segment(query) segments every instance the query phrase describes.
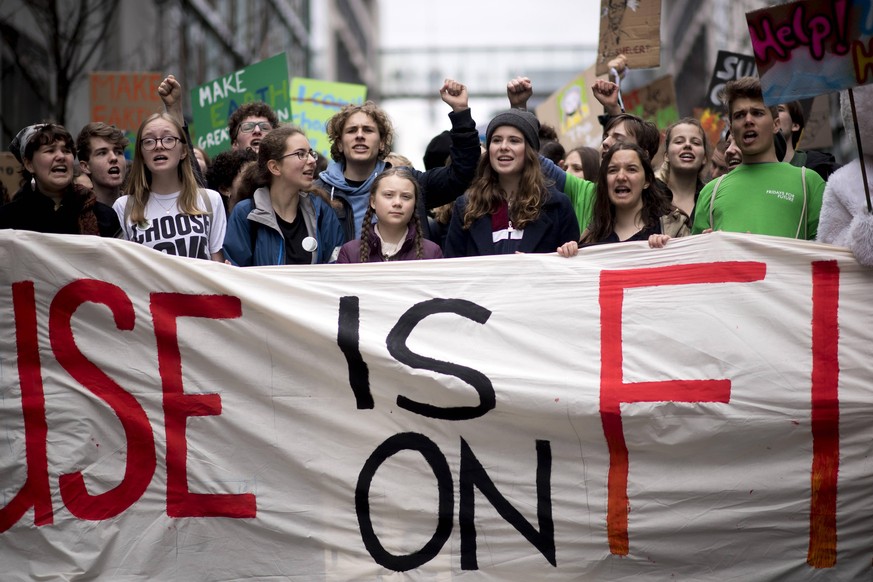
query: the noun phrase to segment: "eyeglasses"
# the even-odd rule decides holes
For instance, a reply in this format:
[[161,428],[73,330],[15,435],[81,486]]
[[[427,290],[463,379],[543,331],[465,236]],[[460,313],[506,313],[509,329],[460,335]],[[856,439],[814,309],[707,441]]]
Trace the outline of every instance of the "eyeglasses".
[[181,139],[173,136],[165,136],[157,139],[153,138],[146,138],[141,140],[142,149],[146,151],[154,150],[159,141],[163,149],[170,150],[174,149],[177,143],[181,141]]
[[283,155],[278,159],[283,159],[290,156],[296,156],[300,161],[304,160],[308,156],[315,160],[318,160],[319,154],[315,151],[310,149],[309,151],[301,150],[296,151]]
[[242,122],[239,127],[239,132],[246,133],[252,133],[257,126],[260,130],[265,133],[270,131],[273,129],[272,125],[268,122]]

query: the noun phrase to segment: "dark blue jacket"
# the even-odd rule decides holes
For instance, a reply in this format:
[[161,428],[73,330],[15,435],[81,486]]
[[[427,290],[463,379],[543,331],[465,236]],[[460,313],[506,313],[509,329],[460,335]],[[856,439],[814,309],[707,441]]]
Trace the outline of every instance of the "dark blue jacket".
[[[552,188],[548,188],[539,218],[525,227],[518,251],[529,253],[550,253],[566,242],[579,240],[580,232],[576,216],[568,197]],[[463,228],[463,219],[466,206],[466,196],[462,196],[455,202],[447,236],[444,251],[446,257],[482,256],[496,254],[492,234],[491,215],[487,214],[474,221],[468,230]]]

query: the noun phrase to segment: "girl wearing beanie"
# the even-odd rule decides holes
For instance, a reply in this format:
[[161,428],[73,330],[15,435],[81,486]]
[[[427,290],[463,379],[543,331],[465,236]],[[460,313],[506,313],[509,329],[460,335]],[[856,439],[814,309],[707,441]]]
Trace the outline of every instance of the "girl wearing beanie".
[[480,159],[474,180],[469,190],[455,202],[445,245],[445,255],[450,257],[510,254],[518,252],[537,253],[555,252],[563,243],[579,240],[579,226],[569,199],[546,180],[542,172],[538,156],[539,142],[538,136],[539,124],[535,116],[527,111],[513,109],[499,114],[489,123],[486,133],[486,154]]

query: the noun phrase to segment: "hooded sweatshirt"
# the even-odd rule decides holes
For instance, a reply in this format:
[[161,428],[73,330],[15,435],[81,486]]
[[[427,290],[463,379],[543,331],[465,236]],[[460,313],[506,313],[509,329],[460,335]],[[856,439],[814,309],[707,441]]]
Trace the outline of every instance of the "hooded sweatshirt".
[[386,163],[380,159],[376,165],[374,172],[359,186],[350,185],[343,174],[343,165],[336,162],[331,162],[326,170],[321,172],[319,176],[331,201],[337,198],[342,199],[351,206],[353,217],[342,216],[340,211],[336,211],[342,222],[353,218],[354,234],[350,241],[360,237],[361,226],[362,220],[368,206],[370,190],[377,175],[381,174],[386,167]]

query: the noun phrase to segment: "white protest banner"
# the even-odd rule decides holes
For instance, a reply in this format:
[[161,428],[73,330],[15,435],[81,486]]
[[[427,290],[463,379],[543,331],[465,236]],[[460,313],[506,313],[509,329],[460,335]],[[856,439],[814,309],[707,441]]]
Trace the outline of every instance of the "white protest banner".
[[394,263],[239,269],[217,263],[172,257],[124,241],[4,231],[0,233],[0,427],[0,552],[4,581],[61,579],[150,580],[451,580],[867,580],[873,536],[873,386],[870,382],[873,350],[873,271],[862,269],[845,248],[760,236],[719,233],[672,241],[665,250],[630,242],[589,249],[570,261],[551,254]]

